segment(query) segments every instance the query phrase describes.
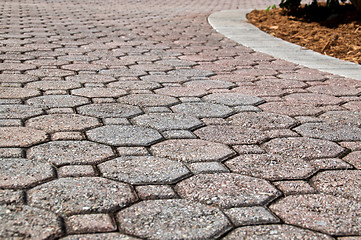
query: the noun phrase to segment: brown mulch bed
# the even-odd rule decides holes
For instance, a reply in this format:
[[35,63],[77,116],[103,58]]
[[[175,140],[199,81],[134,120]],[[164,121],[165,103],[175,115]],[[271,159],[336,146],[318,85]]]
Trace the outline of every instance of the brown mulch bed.
[[269,11],[265,10],[255,10],[247,15],[248,21],[262,30],[274,36],[327,55],[341,59],[361,64],[361,17],[349,5],[343,12],[337,15],[333,15],[324,19],[319,19],[313,20],[302,14],[299,16],[289,16],[284,10],[277,8]]

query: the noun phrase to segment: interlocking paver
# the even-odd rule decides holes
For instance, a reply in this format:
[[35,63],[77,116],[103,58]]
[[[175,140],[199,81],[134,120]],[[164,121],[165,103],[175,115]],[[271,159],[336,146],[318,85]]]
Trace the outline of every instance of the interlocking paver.
[[134,205],[121,211],[116,215],[119,223],[119,227],[127,233],[143,238],[158,239],[213,239],[230,229],[230,223],[228,220],[219,209],[195,202],[184,200],[155,200],[151,201],[145,201]]
[[192,102],[190,103],[182,103],[172,107],[171,108],[174,112],[181,113],[202,118],[210,118],[214,117],[217,118],[221,118],[226,117],[230,115],[235,112],[229,107],[224,105],[205,102]]
[[85,215],[75,215],[68,217],[65,221],[66,228],[68,233],[74,234],[75,233],[85,233],[104,232],[108,232],[115,231],[117,228],[114,222],[109,215],[105,214],[89,214]]
[[354,200],[351,200],[330,195],[316,194],[309,194],[305,195],[295,195],[289,196],[271,205],[270,209],[277,215],[287,223],[309,229],[323,232],[334,235],[351,235],[360,233],[361,225],[360,211],[361,207],[361,203]]
[[142,107],[157,106],[170,106],[175,104],[179,102],[176,98],[169,96],[160,95],[152,94],[132,94],[130,95],[124,96],[119,98],[118,101],[122,103],[133,105],[142,106]]
[[234,208],[228,209],[224,212],[230,219],[235,226],[242,226],[255,224],[268,223],[276,223],[280,220],[276,217],[267,209],[264,207],[256,206],[254,207],[248,207]]
[[83,105],[90,102],[87,98],[77,96],[67,95],[48,95],[46,96],[42,96],[31,98],[26,101],[27,104],[46,109],[49,108],[70,107],[74,107],[82,105]]
[[125,90],[116,88],[80,88],[78,89],[73,90],[70,92],[74,95],[92,98],[102,97],[106,97],[117,98],[121,96],[126,95],[127,93]]
[[104,103],[100,104],[91,104],[82,106],[77,108],[78,112],[83,115],[94,116],[94,117],[103,118],[127,118],[132,117],[138,115],[142,113],[142,111],[138,106],[134,106],[125,104],[117,103]]
[[347,125],[360,127],[361,125],[361,111],[356,112],[344,111],[330,111],[320,115],[320,118],[326,122],[334,124],[345,124]]
[[27,206],[22,206],[0,205],[0,238],[5,239],[49,239],[58,237],[62,235],[62,231],[59,219],[54,213],[50,212],[40,209]]
[[25,87],[28,88],[35,89],[39,89],[44,91],[48,90],[52,90],[65,89],[65,90],[78,88],[81,87],[80,83],[69,81],[37,81],[33,82],[27,83]]
[[70,215],[95,212],[99,213],[125,207],[138,199],[129,185],[122,183],[98,177],[83,177],[81,178],[62,178],[43,184],[32,189],[28,193],[28,199],[29,205],[38,207],[43,209],[47,209],[53,212],[64,215]]
[[0,147],[28,147],[32,145],[37,143],[44,142],[47,138],[46,132],[26,127],[0,127]]
[[137,238],[133,237],[118,233],[98,233],[96,234],[88,234],[74,235],[70,235],[60,239],[65,240],[139,240],[139,238]]
[[267,203],[279,196],[281,193],[265,180],[238,174],[232,173],[217,173],[215,174],[204,174],[196,175],[177,184],[175,188],[176,192],[181,196],[185,198],[211,205],[214,205],[225,208],[248,206],[262,205]]
[[151,90],[156,89],[161,87],[161,85],[159,83],[147,81],[148,82],[142,81],[135,81],[123,80],[125,81],[120,80],[118,81],[109,83],[107,86],[107,87],[112,88],[117,88],[126,90],[143,89]]
[[318,107],[312,105],[295,103],[291,102],[268,102],[258,107],[265,111],[273,113],[291,116],[314,116],[318,114],[322,113],[322,109]]
[[0,105],[0,118],[7,119],[17,119],[15,118],[23,119],[35,116],[40,115],[44,112],[43,111],[41,108],[33,107],[34,106],[21,105],[17,105],[11,104],[13,105]]
[[0,87],[0,98],[4,99],[21,98],[27,98],[37,96],[41,95],[40,94],[40,92],[38,90],[32,89],[21,88],[5,87]]
[[259,104],[264,102],[264,100],[258,97],[254,96],[245,95],[240,93],[214,93],[201,98],[204,100],[209,101],[215,103],[223,104],[229,106],[250,105],[259,105]]
[[176,182],[190,174],[190,172],[182,163],[164,158],[158,158],[150,156],[125,156],[108,161],[97,166],[98,167],[103,176],[112,179],[133,184],[172,184]]
[[108,146],[88,141],[54,141],[35,146],[31,148],[27,151],[27,157],[34,160],[39,161],[45,161],[50,162],[58,166],[62,165],[71,164],[94,164],[99,163],[114,155],[113,154],[112,149]]

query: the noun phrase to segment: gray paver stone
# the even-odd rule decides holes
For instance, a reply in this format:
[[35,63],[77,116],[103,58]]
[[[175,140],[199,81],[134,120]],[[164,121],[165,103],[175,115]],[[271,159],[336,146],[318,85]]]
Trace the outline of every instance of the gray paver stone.
[[60,239],[65,240],[139,240],[139,238],[137,238],[133,237],[118,233],[97,233],[95,234],[88,234],[74,235],[70,235]]
[[44,96],[36,97],[30,99],[26,101],[27,104],[46,109],[48,108],[67,107],[74,107],[78,106],[83,105],[89,102],[90,101],[86,98],[77,96],[65,95],[48,95]]
[[79,107],[77,109],[80,114],[102,118],[125,118],[132,117],[138,115],[142,113],[142,111],[139,107],[125,104],[117,103],[104,103],[100,104],[92,104]]
[[205,102],[193,102],[189,103],[182,103],[172,107],[171,108],[174,112],[181,113],[201,118],[220,118],[227,117],[233,113],[234,111],[229,107],[224,105]]
[[31,97],[38,96],[40,95],[40,91],[33,89],[20,88],[6,87],[0,87],[0,98],[4,99],[23,98],[27,98]]
[[0,105],[0,118],[9,119],[17,119],[15,118],[23,119],[39,115],[41,115],[43,112],[44,111],[40,108],[35,107],[31,106],[23,105]]
[[256,105],[260,104],[264,102],[264,100],[258,97],[254,96],[245,95],[240,93],[213,93],[202,98],[203,100],[215,103],[223,104],[229,106],[250,105]]
[[175,104],[179,102],[176,98],[169,96],[160,95],[154,94],[129,94],[131,95],[124,96],[119,98],[118,101],[122,103],[139,106],[143,107],[158,106],[170,106]]

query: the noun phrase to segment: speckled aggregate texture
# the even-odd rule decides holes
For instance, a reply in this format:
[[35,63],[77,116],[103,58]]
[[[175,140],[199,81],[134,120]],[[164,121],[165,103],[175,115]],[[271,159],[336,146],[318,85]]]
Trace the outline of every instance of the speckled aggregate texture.
[[[285,239],[361,239],[361,172],[361,82],[296,65],[253,50],[230,40],[213,29],[206,20],[211,13],[229,9],[264,9],[275,3],[270,0],[151,0],[147,1],[129,0],[1,0],[0,8],[0,239],[130,240],[139,239]],[[237,21],[239,16],[228,16]]]

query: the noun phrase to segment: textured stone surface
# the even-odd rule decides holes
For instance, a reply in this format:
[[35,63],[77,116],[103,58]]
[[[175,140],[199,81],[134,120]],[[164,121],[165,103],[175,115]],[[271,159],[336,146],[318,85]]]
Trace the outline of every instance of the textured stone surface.
[[65,90],[77,88],[81,87],[81,85],[79,83],[70,81],[37,81],[35,82],[31,82],[26,84],[26,88],[39,89],[44,91],[49,90],[55,90],[63,89]]
[[286,196],[289,195],[293,195],[298,194],[296,195],[304,194],[317,193],[317,190],[313,188],[310,184],[305,181],[301,181],[299,180],[297,181],[285,181],[273,182],[274,185],[283,192]]
[[174,112],[181,113],[201,118],[210,118],[214,117],[218,118],[219,117],[221,118],[226,117],[233,113],[233,110],[229,107],[219,104],[210,103],[204,102],[193,102],[191,103],[184,103],[171,107],[171,108]]
[[28,193],[28,201],[31,206],[36,206],[57,213],[64,215],[70,215],[84,213],[104,212],[121,208],[126,206],[133,202],[137,199],[129,185],[122,183],[97,177],[84,177],[80,178],[62,178],[43,184],[32,189]]
[[150,113],[146,114],[133,118],[132,120],[135,124],[143,127],[147,127],[154,128],[160,131],[175,129],[186,129],[184,130],[192,129],[198,127],[202,125],[201,121],[194,117],[181,114],[169,113]]
[[306,137],[316,138],[328,140],[333,141],[361,141],[361,129],[358,127],[339,124],[317,123],[305,123],[295,129],[298,133]]
[[217,161],[221,161],[228,157],[233,155],[234,153],[230,148],[223,144],[217,143],[196,139],[180,139],[178,140],[169,140],[156,144],[151,147],[151,152],[157,156],[164,157],[185,162],[189,163],[194,162]]
[[163,158],[158,158],[150,156],[131,156],[127,157],[122,157],[114,159],[98,165],[100,171],[104,177],[116,180],[133,184],[171,184],[176,182],[190,174],[190,172],[182,163]]
[[225,210],[225,213],[230,219],[235,226],[242,226],[255,224],[266,223],[275,223],[279,222],[279,219],[273,215],[270,211],[263,207],[257,206],[253,207],[251,207],[233,208]]
[[307,93],[294,93],[296,94],[291,94],[284,97],[285,100],[291,102],[295,104],[301,104],[320,105],[336,105],[341,103],[342,99],[332,96],[323,94]]
[[347,125],[361,127],[361,111],[357,112],[343,111],[332,111],[324,113],[320,117],[321,119],[332,124],[345,124]]
[[258,107],[262,109],[262,110],[273,113],[291,116],[301,116],[299,115],[306,116],[313,116],[323,112],[322,111],[319,107],[307,104],[302,104],[290,102],[268,102]]
[[346,162],[352,164],[355,168],[360,169],[361,169],[361,151],[356,151],[352,152],[342,159]]
[[86,132],[89,139],[98,142],[108,144],[114,146],[147,146],[152,144],[162,139],[162,136],[154,129],[135,126],[128,126],[108,125],[110,126],[105,126],[90,130]]
[[267,182],[264,180],[247,176],[231,173],[217,173],[215,174],[206,174],[196,175],[181,182],[176,185],[175,190],[180,196],[207,204],[212,205],[216,205],[220,207],[226,208],[247,206],[262,205],[267,203],[279,196],[280,192]]
[[85,215],[74,215],[69,217],[65,220],[66,228],[68,233],[85,233],[104,232],[108,232],[115,231],[117,228],[114,222],[110,216],[106,214],[89,214]]
[[229,123],[230,123],[244,129],[251,128],[259,129],[263,130],[281,128],[289,128],[295,124],[296,122],[295,120],[285,115],[281,115],[277,114],[263,112],[255,113],[250,112],[248,113],[240,113],[235,115],[228,118]]
[[32,89],[20,88],[4,87],[0,87],[0,98],[4,99],[21,98],[27,98],[36,96],[40,95],[40,92],[38,90]]
[[28,147],[34,144],[42,142],[46,140],[47,136],[45,132],[43,131],[25,127],[1,127],[0,130],[0,147]]
[[48,95],[44,96],[36,97],[30,99],[26,101],[27,104],[46,109],[47,108],[68,107],[73,107],[81,105],[83,105],[89,102],[90,101],[86,98],[77,96],[65,95]]
[[68,164],[95,164],[103,161],[113,155],[112,149],[108,146],[88,141],[53,141],[30,148],[27,153],[28,158],[33,159],[37,161],[47,161],[57,166]]
[[90,165],[68,165],[66,166],[60,167],[58,170],[58,177],[70,177],[95,176],[96,174],[93,167]]
[[167,185],[146,185],[144,186],[137,186],[136,189],[137,193],[139,197],[140,198],[144,200],[164,199],[178,198],[177,194],[174,191],[171,186]]
[[28,118],[30,117],[39,115],[43,113],[42,109],[36,107],[24,105],[0,105],[0,118],[9,119],[17,118],[21,119]]
[[60,239],[65,240],[136,240],[140,238],[137,238],[133,237],[118,233],[99,233],[95,234],[88,234],[74,235],[70,235]]
[[75,95],[92,98],[101,97],[107,97],[116,98],[125,95],[127,92],[125,90],[116,88],[93,88],[87,87],[89,88],[82,88],[76,89],[71,91],[72,94]]
[[239,239],[260,240],[272,239],[276,240],[286,240],[290,239],[297,240],[319,240],[323,239],[328,240],[334,239],[326,234],[319,233],[293,226],[287,225],[280,225],[276,225],[256,226],[241,227],[234,230],[223,239],[228,240],[235,240]]
[[197,130],[194,132],[199,138],[210,141],[215,142],[232,145],[241,144],[258,144],[263,142],[268,139],[268,135],[258,130],[239,128],[241,127],[235,126],[213,125],[211,126],[207,126]]
[[143,238],[158,239],[213,239],[227,231],[230,227],[230,223],[220,210],[216,208],[204,205],[200,203],[192,202],[185,200],[154,200],[141,202],[123,210],[116,215],[119,223],[119,227],[127,233]]
[[22,191],[13,190],[7,189],[2,189],[4,190],[0,190],[0,205],[11,204],[19,204],[23,203],[23,200],[24,196]]
[[129,94],[131,95],[124,96],[119,98],[118,101],[122,103],[133,105],[142,106],[142,107],[153,106],[170,106],[175,104],[179,102],[176,98],[169,96],[160,95],[152,94]]
[[327,171],[319,173],[311,179],[311,183],[315,188],[321,192],[334,195],[352,199],[356,200],[361,202],[361,170],[339,170],[337,171]]
[[96,118],[84,116],[76,114],[50,114],[52,115],[47,115],[36,117],[31,119],[26,122],[26,126],[37,129],[43,130],[49,133],[60,131],[79,131],[98,126],[100,125],[99,121]]
[[104,103],[100,104],[92,104],[79,107],[77,109],[80,114],[85,115],[103,118],[126,118],[138,115],[142,113],[142,112],[139,107],[124,104],[116,103]]
[[52,239],[58,237],[62,235],[62,230],[57,216],[53,213],[40,209],[27,206],[18,206],[0,205],[0,239]]
[[204,100],[209,101],[215,103],[223,104],[229,106],[250,105],[257,105],[265,101],[259,97],[246,95],[239,93],[214,93],[201,98]]
[[314,139],[305,137],[293,137],[289,138],[279,138],[273,139],[262,146],[269,152],[275,154],[280,154],[289,157],[301,158],[307,160],[311,159],[324,158],[331,158],[336,157],[344,151],[344,149],[338,145],[332,142],[325,140]]
[[232,172],[263,178],[270,180],[293,179],[304,179],[310,176],[316,169],[312,165],[308,163],[304,160],[297,158],[284,157],[284,156],[277,154],[247,154],[234,158],[230,160],[225,163],[227,167],[231,169]]
[[295,195],[287,197],[270,206],[271,210],[287,223],[305,228],[323,232],[334,235],[348,235],[359,234],[361,230],[361,203],[343,198],[335,197],[330,195],[314,194],[309,194],[307,195]]

